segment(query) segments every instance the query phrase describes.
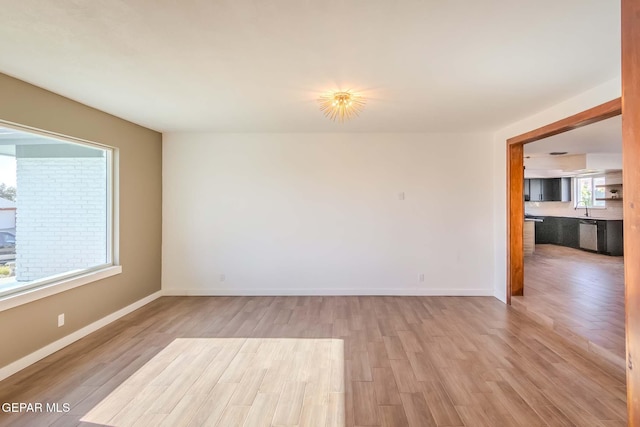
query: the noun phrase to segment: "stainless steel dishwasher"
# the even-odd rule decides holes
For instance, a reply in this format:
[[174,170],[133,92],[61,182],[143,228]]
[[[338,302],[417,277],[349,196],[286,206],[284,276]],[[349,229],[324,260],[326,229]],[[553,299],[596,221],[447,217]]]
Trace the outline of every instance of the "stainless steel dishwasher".
[[597,221],[591,220],[581,219],[579,226],[579,248],[597,252],[598,248]]

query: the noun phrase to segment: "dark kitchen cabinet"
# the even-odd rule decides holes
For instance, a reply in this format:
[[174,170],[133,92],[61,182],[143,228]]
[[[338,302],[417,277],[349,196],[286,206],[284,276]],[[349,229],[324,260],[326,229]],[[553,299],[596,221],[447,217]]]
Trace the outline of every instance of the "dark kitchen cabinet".
[[559,201],[566,202],[571,201],[571,178],[549,178],[543,179],[533,178],[531,179],[525,179],[525,201]]
[[623,221],[619,220],[597,220],[598,253],[608,254],[614,256],[623,256]]
[[542,197],[541,201],[560,201],[560,190],[558,185],[556,179],[542,179],[541,181],[542,193],[541,197]]
[[570,202],[572,199],[572,182],[571,178],[556,178],[559,182],[556,184],[559,188],[560,194],[560,201],[565,202]]
[[551,179],[542,179],[542,193],[543,201],[563,201],[562,196],[562,178],[553,178]]
[[558,244],[564,246],[574,248],[579,248],[579,224],[580,220],[577,218],[557,218],[559,222],[558,233],[559,231],[558,240]]
[[[578,218],[542,216],[534,217],[544,221],[535,223],[535,244],[552,244],[580,249],[580,221],[585,218]],[[623,221],[619,220],[595,220],[597,227],[597,252],[608,255],[617,256],[623,256]]]
[[579,248],[579,218],[549,217],[541,217],[544,222],[536,222],[535,231],[536,244],[553,244],[575,248]]
[[543,217],[543,222],[535,222],[535,244],[559,244],[558,239],[558,227],[560,218],[554,217]]
[[529,189],[530,201],[542,201],[542,180],[540,179],[529,179]]

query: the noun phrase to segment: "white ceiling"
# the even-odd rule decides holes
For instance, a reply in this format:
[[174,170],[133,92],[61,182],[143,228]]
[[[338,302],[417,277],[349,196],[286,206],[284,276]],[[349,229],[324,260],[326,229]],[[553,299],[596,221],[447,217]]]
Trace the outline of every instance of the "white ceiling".
[[622,153],[622,121],[621,116],[616,116],[609,119],[595,123],[560,134],[549,137],[542,140],[524,145],[524,152],[525,156],[538,157],[548,156],[550,152],[567,152],[568,155],[575,154],[598,153]]
[[[467,131],[496,129],[620,75],[620,2],[599,0],[446,0],[270,0],[174,1],[152,0],[0,0],[0,71],[158,131],[229,131],[252,132],[341,131]],[[315,99],[324,91],[351,88],[371,98],[361,117],[346,124],[331,123],[319,112]]]

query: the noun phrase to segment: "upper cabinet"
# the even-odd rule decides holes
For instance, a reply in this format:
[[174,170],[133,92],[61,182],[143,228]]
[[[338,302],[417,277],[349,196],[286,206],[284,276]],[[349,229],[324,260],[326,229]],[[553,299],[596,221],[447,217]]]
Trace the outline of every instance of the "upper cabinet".
[[571,178],[553,178],[539,179],[525,179],[524,188],[525,201],[556,201],[567,202],[571,201]]

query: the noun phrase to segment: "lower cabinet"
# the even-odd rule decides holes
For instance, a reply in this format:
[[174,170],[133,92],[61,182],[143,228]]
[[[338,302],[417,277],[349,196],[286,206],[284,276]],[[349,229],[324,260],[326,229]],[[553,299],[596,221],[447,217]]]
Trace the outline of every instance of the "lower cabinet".
[[623,221],[597,220],[598,252],[599,253],[615,256],[623,256]]
[[542,222],[535,222],[535,244],[557,244],[557,224],[556,217],[537,217],[543,220]]
[[573,248],[579,248],[579,219],[575,218],[557,218],[559,221],[559,225],[558,229],[559,235],[558,242],[557,244]]
[[[580,218],[554,217],[541,217],[535,217],[543,220],[543,222],[535,222],[535,244],[554,244],[579,249],[580,235],[579,230]],[[597,220],[598,252],[604,254],[615,256],[619,256],[623,255],[623,221],[607,220]]]

